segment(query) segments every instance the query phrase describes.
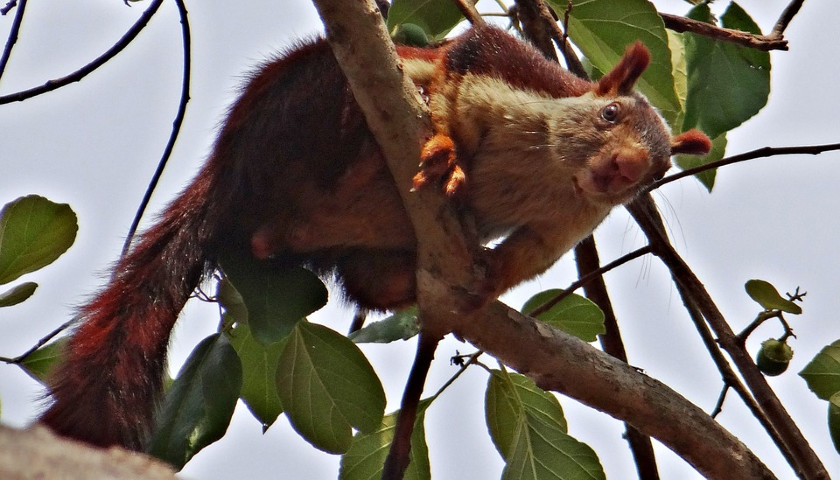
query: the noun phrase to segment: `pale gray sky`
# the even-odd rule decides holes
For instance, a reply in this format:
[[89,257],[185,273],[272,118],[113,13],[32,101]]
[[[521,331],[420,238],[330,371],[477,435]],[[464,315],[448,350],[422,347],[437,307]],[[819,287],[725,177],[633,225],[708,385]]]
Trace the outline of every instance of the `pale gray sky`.
[[[180,89],[180,30],[174,5],[167,1],[142,35],[120,56],[82,82],[23,103],[0,107],[0,204],[33,192],[72,206],[79,216],[80,230],[75,246],[53,265],[26,278],[42,284],[35,296],[20,306],[0,310],[0,355],[15,356],[72,315],[72,309],[96,289],[119,250],[135,209],[168,136]],[[831,445],[826,426],[826,405],[810,393],[796,373],[826,344],[840,338],[837,243],[840,237],[834,216],[840,207],[836,186],[840,173],[840,153],[817,156],[796,156],[757,160],[721,170],[715,192],[711,196],[691,178],[667,186],[656,197],[668,221],[678,248],[703,280],[736,331],[753,319],[758,307],[744,294],[743,283],[750,278],[766,278],[784,291],[800,285],[808,292],[802,316],[789,318],[799,338],[791,341],[796,353],[788,374],[769,380],[831,472],[840,475],[840,458]],[[243,3],[207,1],[188,4],[193,30],[193,88],[183,132],[150,209],[157,212],[194,175],[210,148],[214,131],[247,71],[262,59],[321,28],[313,7],[306,1],[275,2],[262,0]],[[791,52],[773,52],[773,83],[769,104],[760,114],[729,135],[730,155],[760,147],[840,142],[837,93],[840,10],[834,2],[807,2],[788,30]],[[660,264],[656,259],[639,260],[607,276],[632,364],[666,383],[708,411],[713,408],[722,385]],[[81,0],[70,3],[30,2],[20,38],[0,87],[0,94],[16,91],[71,72],[109,47],[149,4],[142,1],[127,9],[120,0]],[[184,470],[182,477],[207,480],[234,478],[335,478],[339,457],[318,452],[294,433],[282,416],[265,436],[241,404],[226,438],[201,452]],[[497,478],[503,465],[487,434],[483,418],[484,372],[474,368],[444,394],[427,414],[427,433],[434,479]],[[594,447],[611,479],[634,478],[634,468],[617,421],[562,397],[572,435]],[[36,415],[37,385],[14,367],[0,365],[1,422],[22,427]],[[783,480],[794,476],[757,423],[732,394],[719,421],[744,440]],[[390,411],[397,408],[414,350],[414,341],[363,347],[386,386]],[[171,357],[175,372],[196,342],[214,330],[218,314],[212,306],[192,305],[176,330]],[[617,211],[595,232],[604,262],[642,245],[643,237],[624,211]],[[543,277],[503,298],[516,307],[538,289],[567,285],[574,277],[574,264],[567,256]],[[432,392],[454,372],[446,359],[456,351],[470,352],[470,347],[448,338],[441,346],[427,388]],[[663,479],[699,479],[691,467],[660,446],[657,451]],[[767,32],[786,2],[750,0],[740,3]],[[313,318],[343,332],[349,324],[350,314],[333,303]],[[780,332],[775,325],[762,328],[750,341],[750,347]],[[673,13],[685,13],[688,5],[673,0],[656,4]],[[4,38],[12,17],[0,17],[0,33]]]

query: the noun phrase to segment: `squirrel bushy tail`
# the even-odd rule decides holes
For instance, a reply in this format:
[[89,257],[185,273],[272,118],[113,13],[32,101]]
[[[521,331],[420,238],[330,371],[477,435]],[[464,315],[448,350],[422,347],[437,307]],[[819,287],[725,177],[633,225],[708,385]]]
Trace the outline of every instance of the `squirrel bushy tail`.
[[156,401],[160,395],[170,333],[182,308],[211,265],[208,250],[213,233],[208,221],[210,175],[201,175],[176,199],[157,224],[142,235],[128,254],[116,263],[111,283],[78,313],[80,324],[65,348],[65,360],[52,377],[51,395],[54,402],[40,420],[61,435],[81,439],[99,446],[118,445],[133,449],[140,449],[152,423]]
[[[50,394],[53,403],[39,420],[60,434],[96,445],[120,445],[136,450],[142,447],[152,424],[156,403],[160,396],[169,337],[181,309],[204,276],[215,268],[220,253],[250,252],[251,233],[266,222],[282,223],[286,211],[294,209],[289,192],[314,182],[311,172],[326,172],[317,181],[327,185],[357,154],[369,135],[326,41],[306,43],[268,63],[253,75],[239,100],[231,109],[207,164],[193,181],[167,209],[155,225],[142,235],[125,257],[118,261],[108,285],[78,312],[79,325],[66,346],[64,363],[51,375]],[[342,141],[345,134],[358,140]]]

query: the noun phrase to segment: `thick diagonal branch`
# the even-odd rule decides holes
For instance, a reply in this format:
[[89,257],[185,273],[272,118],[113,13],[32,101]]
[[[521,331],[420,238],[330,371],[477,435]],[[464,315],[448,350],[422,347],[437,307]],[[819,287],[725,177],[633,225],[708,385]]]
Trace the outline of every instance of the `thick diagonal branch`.
[[628,422],[667,445],[709,478],[769,479],[774,477],[744,445],[715,422],[704,412],[662,384],[583,342],[521,315],[497,301],[478,314],[460,316],[452,313],[459,302],[457,286],[469,286],[473,276],[470,252],[459,224],[442,197],[431,190],[409,194],[410,179],[414,172],[422,143],[429,131],[428,117],[421,111],[412,86],[397,67],[397,61],[378,13],[369,2],[347,2],[343,0],[316,0],[334,50],[368,122],[388,161],[418,236],[418,298],[425,331],[441,335],[450,330],[495,356],[513,368],[534,378],[542,387],[563,393]]
[[767,415],[776,431],[784,442],[790,456],[796,462],[792,466],[799,476],[804,479],[829,479],[828,473],[775,394],[757,368],[753,360],[745,350],[701,282],[685,262],[671,246],[662,227],[661,220],[651,197],[647,193],[626,207],[650,241],[655,253],[665,264],[683,291],[691,296],[691,301],[701,312],[717,337],[717,341],[732,359],[758,404]]

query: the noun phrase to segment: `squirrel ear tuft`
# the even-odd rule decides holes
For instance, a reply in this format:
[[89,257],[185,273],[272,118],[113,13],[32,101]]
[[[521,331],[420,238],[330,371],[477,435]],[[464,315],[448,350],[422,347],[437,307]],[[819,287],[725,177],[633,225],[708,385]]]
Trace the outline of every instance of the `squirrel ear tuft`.
[[650,54],[646,48],[639,40],[627,48],[625,53],[616,66],[599,80],[595,89],[595,93],[600,96],[604,96],[629,95],[632,91],[635,84],[638,79],[647,67],[650,61]]
[[700,155],[705,155],[711,150],[711,141],[705,134],[695,129],[693,129],[682,133],[671,139],[671,155],[679,154]]

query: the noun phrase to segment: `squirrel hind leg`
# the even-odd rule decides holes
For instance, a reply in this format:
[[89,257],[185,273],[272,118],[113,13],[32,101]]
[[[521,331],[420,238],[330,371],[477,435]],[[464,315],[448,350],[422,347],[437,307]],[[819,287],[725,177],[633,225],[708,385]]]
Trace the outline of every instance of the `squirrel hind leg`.
[[416,281],[415,277],[416,263],[416,252],[407,250],[390,250],[360,249],[344,255],[336,263],[336,273],[348,299],[367,309],[382,311],[407,306],[414,302],[416,297]]

